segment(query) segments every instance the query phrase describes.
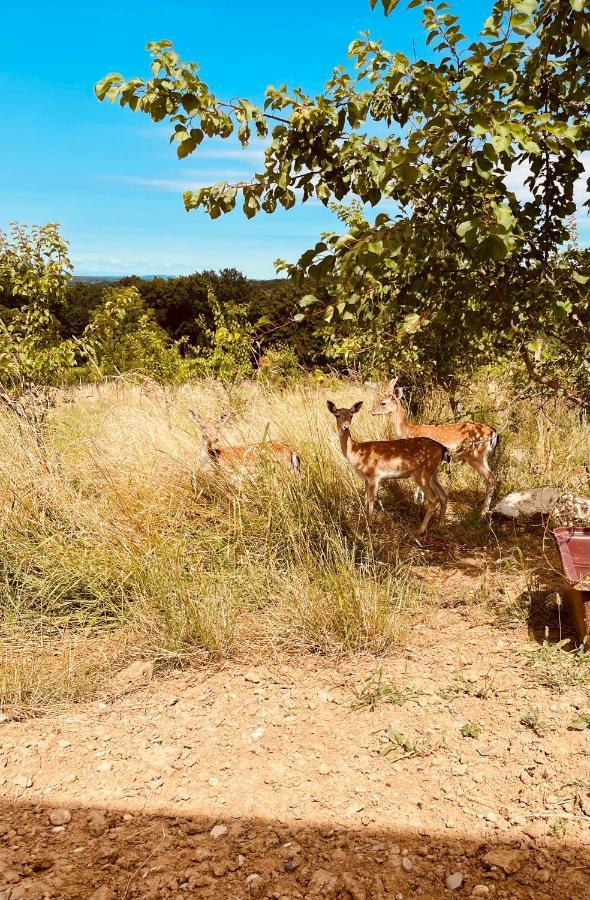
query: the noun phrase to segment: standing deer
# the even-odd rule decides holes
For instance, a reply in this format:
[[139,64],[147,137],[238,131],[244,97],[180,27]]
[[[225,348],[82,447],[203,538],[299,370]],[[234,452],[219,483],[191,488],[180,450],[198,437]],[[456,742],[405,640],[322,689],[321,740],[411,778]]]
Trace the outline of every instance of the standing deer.
[[238,446],[225,444],[222,440],[219,428],[233,416],[231,412],[224,413],[216,422],[206,419],[201,419],[194,410],[190,409],[190,414],[200,427],[208,456],[212,462],[234,475],[243,475],[248,473],[264,459],[269,457],[274,458],[291,471],[300,474],[300,458],[292,449],[283,443],[272,441],[254,445]]
[[402,404],[403,388],[397,387],[394,379],[389,386],[389,394],[373,409],[373,415],[389,415],[397,437],[405,439],[420,437],[427,437],[437,441],[452,453],[452,459],[465,462],[478,472],[486,483],[486,492],[482,514],[489,512],[496,481],[488,463],[498,444],[499,434],[491,427],[481,423],[465,421],[457,422],[446,425],[411,425]]
[[427,507],[423,520],[416,534],[420,536],[424,534],[436,507],[437,498],[441,506],[440,522],[444,520],[447,502],[447,496],[437,477],[437,471],[446,453],[445,448],[439,443],[426,437],[417,437],[410,440],[374,441],[356,443],[351,436],[350,429],[352,418],[362,407],[362,401],[357,402],[350,408],[338,408],[328,399],[327,404],[329,410],[335,417],[342,453],[356,473],[365,480],[365,500],[367,519],[371,520],[376,494],[382,479],[412,477],[426,497]]

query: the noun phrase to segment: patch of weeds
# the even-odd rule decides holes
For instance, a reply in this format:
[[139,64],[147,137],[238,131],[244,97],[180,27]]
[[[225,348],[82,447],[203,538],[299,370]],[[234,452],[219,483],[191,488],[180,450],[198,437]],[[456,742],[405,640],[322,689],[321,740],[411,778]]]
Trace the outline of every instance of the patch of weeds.
[[463,725],[460,730],[463,737],[476,739],[480,737],[481,731],[481,727],[478,723],[470,722]]
[[529,674],[536,683],[560,693],[568,688],[590,683],[590,652],[585,652],[582,647],[566,651],[567,639],[554,644],[544,641],[540,648],[527,654],[529,658]]
[[442,698],[449,701],[454,699],[459,696],[469,696],[484,700],[497,696],[499,690],[495,687],[493,677],[488,674],[483,677],[478,683],[471,683],[462,678],[457,678],[445,689],[439,693]]
[[585,713],[580,716],[572,721],[568,727],[568,730],[579,731],[583,731],[590,728],[590,713]]
[[425,758],[435,753],[444,745],[445,737],[443,734],[438,743],[430,738],[411,738],[401,733],[396,731],[391,726],[383,732],[387,742],[380,750],[380,755],[387,756],[398,749],[402,752],[390,761],[395,762],[414,757]]
[[551,825],[549,829],[549,833],[553,836],[557,838],[562,838],[566,835],[567,822],[565,819],[560,817],[555,820]]
[[355,692],[355,698],[351,706],[352,710],[368,709],[374,711],[380,703],[384,703],[401,706],[409,700],[421,696],[422,692],[411,688],[399,688],[392,682],[384,680],[382,667],[378,667],[370,676],[362,687],[360,691]]
[[541,718],[539,708],[534,708],[523,715],[520,720],[520,723],[534,732],[538,737],[542,737],[546,734],[547,726],[545,722]]

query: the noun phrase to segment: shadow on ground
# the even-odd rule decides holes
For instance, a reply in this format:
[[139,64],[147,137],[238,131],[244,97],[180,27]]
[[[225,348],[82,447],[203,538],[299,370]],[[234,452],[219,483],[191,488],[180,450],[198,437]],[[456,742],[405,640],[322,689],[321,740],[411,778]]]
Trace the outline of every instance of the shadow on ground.
[[[122,810],[74,808],[64,812],[18,802],[2,805],[0,865],[0,899],[7,900],[26,898],[91,898],[95,900],[118,900],[130,897],[272,898],[278,900],[321,897],[336,900],[367,900],[469,896],[547,900],[551,898],[590,898],[589,850],[560,841],[536,845],[524,835],[518,845],[494,844],[459,836],[442,837],[348,827],[335,823],[317,824],[232,818],[230,805],[218,819],[134,814]],[[445,878],[458,872],[463,880],[455,894],[445,887]],[[49,817],[58,822],[71,817],[65,825],[52,825]]]

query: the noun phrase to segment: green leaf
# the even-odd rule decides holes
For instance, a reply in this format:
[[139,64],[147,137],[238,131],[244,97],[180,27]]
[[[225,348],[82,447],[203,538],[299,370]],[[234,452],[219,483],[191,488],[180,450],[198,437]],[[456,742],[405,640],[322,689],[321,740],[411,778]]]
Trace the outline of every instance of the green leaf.
[[464,238],[467,233],[472,230],[474,226],[472,220],[466,220],[458,225],[456,229],[457,233],[459,237]]
[[574,25],[573,34],[576,41],[586,52],[590,52],[590,23],[587,16],[578,13]]
[[572,276],[576,282],[580,283],[581,284],[586,284],[590,279],[590,277],[574,271],[573,273],[572,271]]
[[577,12],[582,12],[584,8],[586,0],[570,0],[570,4],[573,10]]

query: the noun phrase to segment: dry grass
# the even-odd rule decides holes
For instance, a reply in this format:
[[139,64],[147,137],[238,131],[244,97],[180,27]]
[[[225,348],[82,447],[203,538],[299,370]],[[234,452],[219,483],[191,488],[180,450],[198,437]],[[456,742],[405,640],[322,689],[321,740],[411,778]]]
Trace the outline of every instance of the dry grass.
[[[6,411],[0,412],[0,492],[2,624],[0,695],[4,704],[28,707],[87,695],[121,657],[116,635],[123,633],[135,651],[177,660],[225,656],[277,648],[300,651],[381,653],[401,638],[421,595],[420,582],[399,554],[419,520],[409,484],[383,490],[384,509],[372,534],[368,531],[362,507],[361,485],[342,458],[326,398],[342,406],[363,398],[365,407],[354,423],[355,438],[387,437],[388,424],[368,414],[377,396],[373,389],[344,382],[316,384],[306,380],[284,389],[249,383],[234,387],[230,397],[219,383],[203,382],[174,389],[122,381],[69,391],[38,427]],[[498,464],[505,489],[543,482],[573,487],[571,472],[582,467],[590,454],[588,428],[562,407],[540,416],[530,405],[516,406],[520,427],[518,435],[507,430],[515,407],[497,413],[499,387],[482,378],[477,409],[503,431],[504,447]],[[188,406],[208,418],[222,413],[230,404],[236,416],[224,429],[228,443],[258,442],[266,434],[289,443],[302,458],[302,478],[268,466],[238,484],[210,469]],[[463,465],[453,472],[454,533],[471,545],[490,536],[472,510],[483,494],[480,480]],[[448,420],[444,394],[432,392],[425,403],[425,418]]]

